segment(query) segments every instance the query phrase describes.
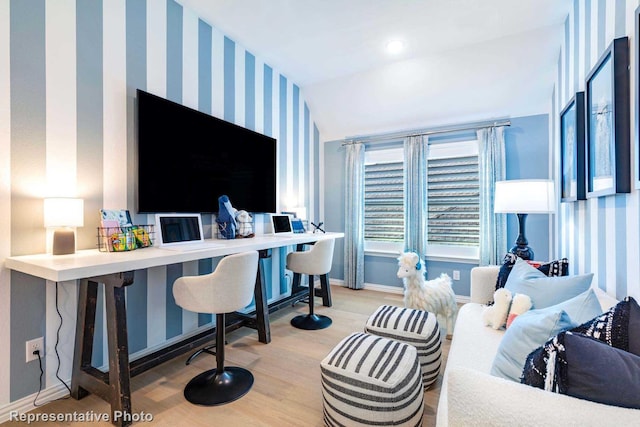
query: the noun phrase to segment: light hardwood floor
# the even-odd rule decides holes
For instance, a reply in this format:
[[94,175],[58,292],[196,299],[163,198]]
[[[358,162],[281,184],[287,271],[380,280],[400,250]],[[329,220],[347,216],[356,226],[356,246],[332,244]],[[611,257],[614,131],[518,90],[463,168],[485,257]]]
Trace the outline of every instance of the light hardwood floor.
[[[334,320],[331,327],[318,331],[297,330],[289,325],[290,319],[299,313],[308,312],[307,304],[299,303],[293,308],[286,308],[271,315],[271,328],[272,342],[266,345],[259,342],[255,331],[244,327],[227,335],[226,364],[245,367],[253,373],[255,380],[252,390],[238,401],[218,407],[201,407],[190,404],[183,398],[183,386],[194,376],[215,366],[215,356],[201,355],[189,366],[183,365],[188,355],[179,357],[132,378],[132,404],[134,413],[144,412],[153,415],[153,422],[138,422],[133,425],[174,426],[323,426],[319,363],[338,342],[351,332],[362,331],[368,317],[380,304],[402,305],[402,295],[363,290],[355,291],[332,285],[333,308],[322,307],[316,298],[316,312],[330,317]],[[109,413],[108,403],[91,395],[79,401],[68,399],[52,402],[33,411],[48,413]],[[439,379],[424,395],[425,407],[424,426],[434,426],[442,374],[442,369]],[[80,426],[86,423],[59,423],[44,422],[30,424],[45,426],[57,425]],[[449,350],[450,340],[443,341],[443,368]],[[92,426],[112,426],[105,422],[93,422]],[[24,425],[17,422],[8,422],[2,425]]]

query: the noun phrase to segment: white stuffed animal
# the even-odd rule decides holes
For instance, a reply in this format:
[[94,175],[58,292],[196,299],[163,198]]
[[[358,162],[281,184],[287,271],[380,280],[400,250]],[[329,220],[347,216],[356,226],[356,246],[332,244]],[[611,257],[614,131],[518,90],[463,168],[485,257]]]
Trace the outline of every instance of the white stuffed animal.
[[235,218],[238,225],[236,236],[239,237],[253,237],[252,217],[246,210],[240,210],[236,212]]
[[516,293],[513,297],[510,310],[508,315],[506,324],[506,328],[509,328],[514,319],[519,315],[524,313],[529,310],[532,306],[532,302],[529,296],[524,294]]
[[447,334],[447,339],[451,339],[453,332],[458,310],[455,293],[452,288],[451,278],[445,273],[432,280],[425,280],[425,272],[424,263],[415,252],[406,252],[397,257],[399,268],[396,276],[402,280],[404,287],[404,307],[422,310],[435,314],[440,325],[446,326]]
[[485,326],[490,326],[494,329],[500,329],[506,323],[512,298],[512,294],[508,289],[500,288],[494,292],[494,304],[485,308],[482,315]]

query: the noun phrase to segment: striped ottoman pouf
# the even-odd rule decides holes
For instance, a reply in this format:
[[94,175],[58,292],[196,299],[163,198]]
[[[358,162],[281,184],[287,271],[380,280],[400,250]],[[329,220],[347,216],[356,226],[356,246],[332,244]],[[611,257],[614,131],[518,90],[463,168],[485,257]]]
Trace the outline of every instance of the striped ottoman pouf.
[[363,333],[353,333],[341,341],[321,362],[321,371],[324,417],[327,426],[362,426],[366,425],[387,426],[421,426],[424,407],[421,373],[415,347],[394,340]]
[[397,340],[415,346],[418,352],[422,373],[425,392],[437,379],[440,371],[442,354],[440,328],[436,316],[432,313],[420,310],[386,305],[381,305],[369,318],[365,327],[365,332],[383,337]]

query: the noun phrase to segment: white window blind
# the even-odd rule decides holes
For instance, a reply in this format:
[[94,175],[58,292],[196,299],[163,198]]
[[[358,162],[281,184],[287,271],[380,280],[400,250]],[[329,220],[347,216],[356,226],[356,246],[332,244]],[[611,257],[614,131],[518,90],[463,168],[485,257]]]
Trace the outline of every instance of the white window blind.
[[[429,154],[428,162],[428,245],[470,246],[479,246],[479,190],[478,157],[476,147],[475,152],[466,150],[466,154],[462,154],[459,150],[450,151],[442,156]],[[465,144],[472,148],[472,144]]]
[[365,240],[371,240],[395,242],[401,242],[404,238],[404,221],[403,200],[404,196],[403,181],[403,162],[393,162],[368,165],[365,165]]
[[404,212],[403,208],[404,188],[403,152],[402,148],[387,149],[367,152],[365,156],[365,201],[364,226],[365,240],[380,242],[404,242]]
[[[437,143],[429,146],[428,169],[428,253],[433,256],[460,256],[477,257],[477,249],[479,242],[479,189],[477,140],[459,142]],[[365,238],[370,248],[380,248],[388,244],[402,244],[404,237],[404,169],[402,148],[367,151],[365,162]]]

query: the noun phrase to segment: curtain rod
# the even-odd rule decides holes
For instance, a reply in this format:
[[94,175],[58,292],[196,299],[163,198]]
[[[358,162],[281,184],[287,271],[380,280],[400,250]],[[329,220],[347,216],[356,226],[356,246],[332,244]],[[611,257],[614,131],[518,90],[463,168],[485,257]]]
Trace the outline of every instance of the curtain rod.
[[511,125],[510,120],[504,120],[500,121],[496,121],[487,123],[482,123],[474,125],[467,125],[455,126],[448,128],[429,130],[430,131],[414,132],[394,133],[379,135],[378,136],[347,138],[351,140],[342,143],[342,146],[369,142],[373,142],[385,140],[386,141],[392,138],[399,137],[403,137],[422,136],[438,134],[469,130],[477,130],[487,128],[509,126]]

